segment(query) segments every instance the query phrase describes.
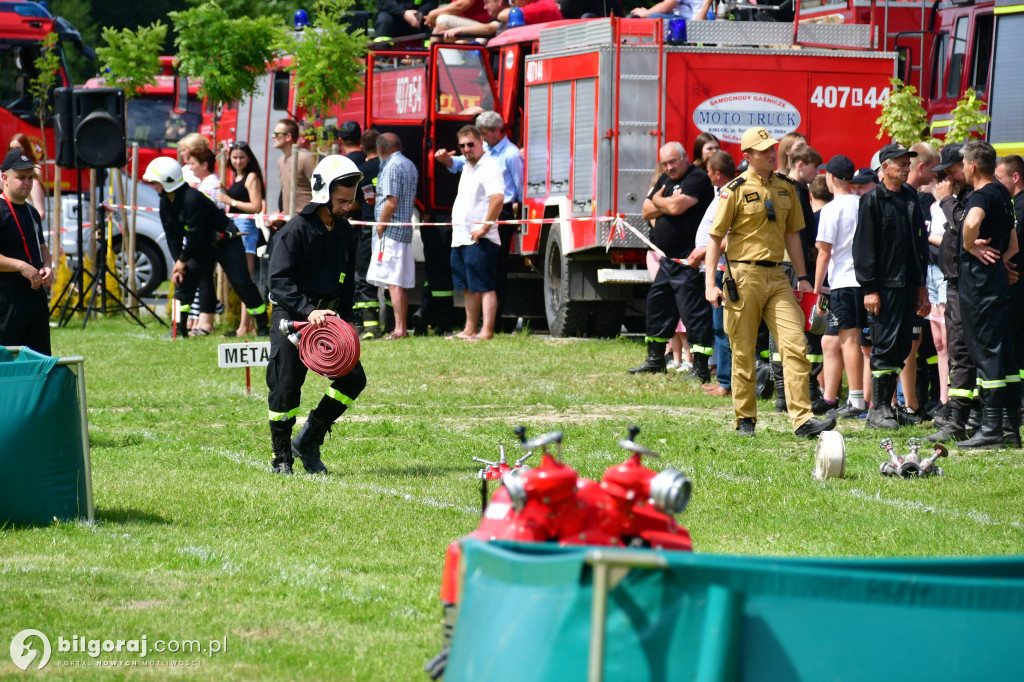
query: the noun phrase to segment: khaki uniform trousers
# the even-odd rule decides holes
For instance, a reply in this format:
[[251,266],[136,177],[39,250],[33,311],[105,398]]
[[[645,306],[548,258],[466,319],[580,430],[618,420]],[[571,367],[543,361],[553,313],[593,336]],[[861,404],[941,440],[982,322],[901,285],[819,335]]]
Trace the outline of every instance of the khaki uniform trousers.
[[794,431],[812,416],[808,383],[811,362],[806,358],[807,349],[804,335],[805,319],[783,268],[749,265],[731,262],[730,266],[737,285],[740,301],[734,302],[726,298],[724,304],[724,327],[729,336],[733,355],[732,378],[732,394],[736,419],[749,418],[756,421],[757,409],[755,390],[755,349],[759,325],[763,318],[776,342],[782,359],[788,412]]

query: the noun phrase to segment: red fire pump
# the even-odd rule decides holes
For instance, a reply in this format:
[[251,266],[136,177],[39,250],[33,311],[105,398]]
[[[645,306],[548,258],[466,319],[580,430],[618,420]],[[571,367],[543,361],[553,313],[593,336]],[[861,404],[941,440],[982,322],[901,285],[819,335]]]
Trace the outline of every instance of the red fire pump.
[[[692,541],[688,530],[677,523],[674,516],[685,510],[690,498],[692,486],[688,477],[672,467],[656,472],[642,465],[642,457],[659,458],[658,454],[636,443],[639,427],[629,426],[629,438],[619,440],[618,445],[630,453],[625,461],[606,470],[600,483],[579,477],[576,471],[561,461],[562,431],[553,431],[526,441],[525,427],[515,428],[521,448],[528,453],[509,468],[502,449],[499,463],[473,458],[486,465],[480,472],[482,496],[486,499],[488,481],[501,477],[502,484],[485,506],[480,524],[467,538],[524,542],[556,542],[563,545],[599,545],[692,551]],[[457,580],[461,549],[459,541],[454,541],[447,550],[440,595],[444,610],[442,651],[425,666],[432,679],[438,679],[443,673],[457,613]],[[541,462],[535,469],[522,464],[537,449],[541,450]],[[555,445],[556,455],[547,452],[549,445]]]

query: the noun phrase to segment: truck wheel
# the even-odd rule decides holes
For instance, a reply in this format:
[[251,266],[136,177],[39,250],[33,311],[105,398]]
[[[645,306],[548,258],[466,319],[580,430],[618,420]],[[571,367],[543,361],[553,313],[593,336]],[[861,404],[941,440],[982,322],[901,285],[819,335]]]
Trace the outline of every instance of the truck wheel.
[[608,301],[594,306],[589,328],[589,335],[594,338],[614,338],[619,335],[625,318],[625,301]]
[[572,300],[570,296],[570,276],[573,264],[563,252],[558,225],[552,225],[548,237],[544,260],[544,293],[545,311],[549,329],[552,336],[559,337],[583,336],[587,333],[593,307],[590,302]]

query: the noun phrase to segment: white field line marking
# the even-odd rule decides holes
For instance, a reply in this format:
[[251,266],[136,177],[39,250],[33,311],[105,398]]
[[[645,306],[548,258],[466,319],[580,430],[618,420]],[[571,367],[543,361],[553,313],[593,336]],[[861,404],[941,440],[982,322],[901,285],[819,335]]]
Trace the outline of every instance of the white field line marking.
[[[456,504],[426,496],[416,495],[392,488],[371,484],[354,483],[349,481],[344,481],[328,476],[318,476],[314,477],[305,477],[310,481],[322,484],[338,485],[343,488],[348,488],[362,492],[364,497],[368,497],[384,495],[398,497],[406,501],[440,509],[449,509],[476,516],[480,513],[478,508],[466,505]],[[268,462],[240,452],[227,450],[219,450],[204,446],[203,450],[210,451],[222,455],[235,462],[269,473],[269,466]],[[296,461],[296,467],[301,467],[300,463]]]
[[[1006,521],[994,518],[989,514],[974,510],[967,510],[949,509],[927,504],[919,501],[894,498],[883,498],[879,491],[873,494],[859,489],[841,490],[832,488],[830,492],[852,497],[864,501],[878,503],[900,509],[939,514],[945,516],[953,518],[964,518],[986,526],[1008,526],[1019,530],[1024,529],[1024,523],[1017,521]],[[764,479],[757,479],[750,477],[713,469],[708,471],[713,477],[732,482],[750,484],[755,486],[763,482],[770,482],[770,478]]]

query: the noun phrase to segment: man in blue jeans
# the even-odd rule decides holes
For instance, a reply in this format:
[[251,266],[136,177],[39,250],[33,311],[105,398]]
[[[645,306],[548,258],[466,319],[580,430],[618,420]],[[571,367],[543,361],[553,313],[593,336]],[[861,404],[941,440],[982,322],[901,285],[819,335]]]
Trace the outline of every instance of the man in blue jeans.
[[[694,269],[699,265],[702,269],[711,226],[717,210],[720,190],[734,178],[736,171],[734,160],[727,152],[719,151],[709,158],[707,164],[708,173],[715,190],[715,196],[705,213],[698,230],[695,240],[695,248],[687,260]],[[716,383],[702,384],[705,394],[712,396],[728,396],[731,392],[732,355],[728,337],[724,328],[723,307],[713,308],[714,354],[717,362]],[[722,288],[725,268],[725,258],[723,254],[719,260],[716,275],[717,287]]]

